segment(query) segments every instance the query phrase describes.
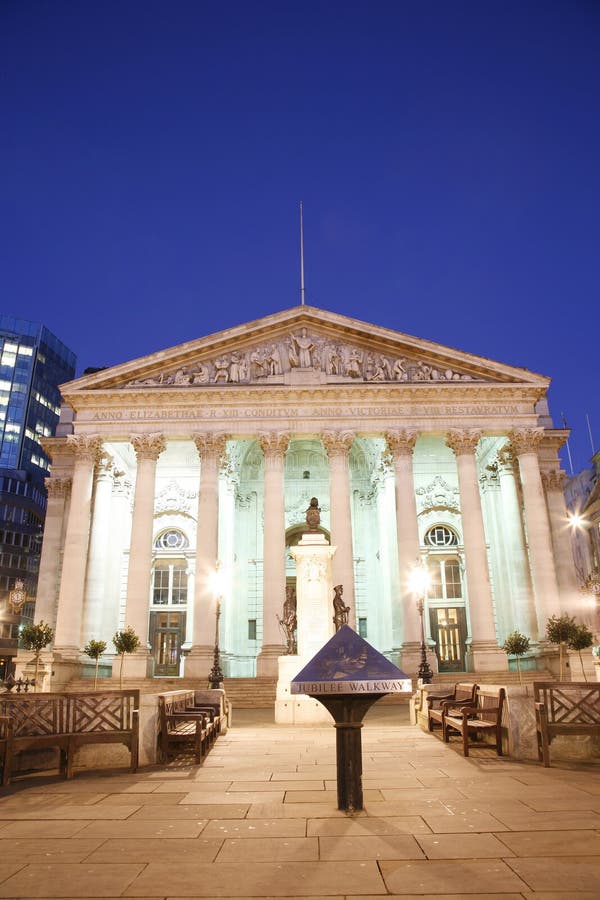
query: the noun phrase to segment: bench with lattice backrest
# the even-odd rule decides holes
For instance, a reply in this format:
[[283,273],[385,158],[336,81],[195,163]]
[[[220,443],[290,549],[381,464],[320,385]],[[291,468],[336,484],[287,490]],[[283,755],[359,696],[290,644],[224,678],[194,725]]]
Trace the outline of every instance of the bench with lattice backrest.
[[473,704],[459,709],[447,708],[444,703],[443,710],[442,728],[444,741],[449,742],[451,730],[457,731],[462,735],[464,756],[469,756],[469,736],[473,735],[476,740],[483,734],[490,734],[494,738],[497,755],[502,755],[501,729],[503,707],[505,699],[505,688],[493,685],[480,685],[477,689]]
[[[14,695],[9,693],[0,695],[0,715],[9,716],[12,722],[13,732],[12,747],[13,755],[27,750],[48,749],[58,749],[60,756],[60,770],[68,778],[72,778],[75,753],[82,745],[104,743],[122,743],[130,750],[130,770],[135,773],[138,765],[139,739],[139,690],[116,690],[107,692],[47,693]],[[7,776],[10,781],[10,765]]]
[[455,683],[453,691],[444,693],[433,693],[427,692],[427,702],[428,730],[433,731],[436,722],[441,726],[444,708],[468,706],[473,704],[478,685],[474,683]]
[[536,727],[538,758],[547,768],[550,764],[550,745],[554,737],[561,735],[589,735],[596,738],[600,737],[600,683],[574,682],[533,682],[536,719]]

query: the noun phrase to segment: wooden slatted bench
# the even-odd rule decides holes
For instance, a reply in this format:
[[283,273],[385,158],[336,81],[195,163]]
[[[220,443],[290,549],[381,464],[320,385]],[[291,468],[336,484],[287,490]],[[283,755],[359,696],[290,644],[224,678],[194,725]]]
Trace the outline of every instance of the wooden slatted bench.
[[[139,690],[117,690],[104,692],[76,693],[0,694],[0,716],[8,716],[12,722],[12,755],[31,749],[58,749],[60,756],[60,770],[68,779],[73,776],[74,757],[77,749],[87,744],[118,743],[124,744],[130,751],[130,770],[135,773],[138,765],[139,743]],[[8,770],[8,784],[10,780],[10,760],[8,766],[5,759],[5,777]]]
[[203,757],[207,754],[217,736],[220,721],[212,708],[194,707],[195,700],[194,691],[180,690],[158,695],[158,718],[159,726],[158,744],[160,761],[166,763],[182,750],[192,751],[196,765],[200,765]]
[[501,730],[502,714],[505,698],[505,688],[492,685],[480,685],[477,689],[474,703],[459,710],[443,707],[442,728],[444,741],[449,742],[451,730],[458,731],[462,736],[464,757],[469,756],[469,735],[473,735],[476,740],[481,732],[490,733],[494,736],[497,755],[502,756]]
[[550,764],[550,746],[554,737],[561,735],[589,735],[600,738],[600,683],[574,682],[533,682],[536,719],[536,729],[538,758],[547,768]]
[[455,683],[452,693],[427,693],[427,705],[428,731],[433,732],[436,721],[441,727],[444,708],[444,704],[449,708],[455,708],[473,704],[478,685],[474,683]]
[[13,724],[12,719],[8,716],[0,716],[0,763],[2,766],[2,778],[0,782],[4,787],[9,784],[12,758],[13,736]]

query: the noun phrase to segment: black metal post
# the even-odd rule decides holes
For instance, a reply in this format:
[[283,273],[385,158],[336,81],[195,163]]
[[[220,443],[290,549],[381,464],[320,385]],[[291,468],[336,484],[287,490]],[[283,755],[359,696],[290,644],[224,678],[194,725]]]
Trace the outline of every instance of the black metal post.
[[224,675],[221,668],[220,658],[219,637],[219,621],[221,609],[219,600],[217,601],[216,612],[215,642],[213,654],[213,665],[209,675],[209,685],[211,689],[219,689],[223,687]]
[[417,602],[417,606],[420,618],[420,623],[421,645],[420,644],[421,659],[418,671],[418,676],[421,680],[423,684],[430,684],[432,681],[433,673],[427,659],[424,626],[424,598],[420,597]]

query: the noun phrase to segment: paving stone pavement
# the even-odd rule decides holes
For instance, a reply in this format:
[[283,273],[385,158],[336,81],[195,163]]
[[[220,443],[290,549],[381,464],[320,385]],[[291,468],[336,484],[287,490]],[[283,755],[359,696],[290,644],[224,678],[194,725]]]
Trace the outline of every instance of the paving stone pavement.
[[0,789],[0,898],[204,898],[309,898],[313,900],[365,900],[388,897],[417,900],[600,900],[600,765],[592,763],[557,763],[547,770],[537,764],[498,759],[492,749],[479,748],[466,760],[459,749],[404,723],[404,714],[393,707],[373,708],[362,731],[364,811],[351,817],[337,809],[334,727],[276,727],[267,711],[238,711],[234,727],[219,739],[200,768],[184,762],[127,773],[77,771],[72,781],[49,775],[18,777],[9,788]]

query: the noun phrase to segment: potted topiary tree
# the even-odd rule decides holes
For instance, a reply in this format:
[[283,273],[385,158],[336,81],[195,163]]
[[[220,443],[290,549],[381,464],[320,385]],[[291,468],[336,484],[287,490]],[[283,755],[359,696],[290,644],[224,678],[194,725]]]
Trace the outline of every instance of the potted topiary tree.
[[35,660],[34,683],[37,691],[37,685],[40,657],[41,651],[51,643],[54,636],[54,632],[53,628],[42,620],[36,624],[31,623],[24,626],[20,633],[20,640],[25,650],[35,650]]
[[587,678],[585,671],[581,651],[593,646],[594,640],[593,635],[588,626],[583,624],[576,624],[572,634],[568,641],[568,647],[573,650],[577,651],[579,656],[583,677],[586,682]]
[[569,616],[566,613],[560,616],[553,615],[547,620],[546,629],[546,637],[550,642],[558,645],[559,649],[559,677],[561,681],[564,680],[564,647],[569,641],[574,634],[577,627],[574,618]]
[[520,662],[520,657],[527,653],[530,647],[530,639],[518,631],[515,631],[508,635],[502,647],[507,655],[512,655],[516,657],[517,668],[519,676],[519,680],[521,687],[523,683]]
[[84,653],[95,661],[94,690],[97,690],[98,670],[100,657],[106,650],[107,644],[103,641],[99,641],[91,639],[83,650]]
[[120,674],[120,689],[123,690],[123,670],[125,654],[134,653],[141,643],[139,638],[131,626],[129,626],[124,630],[116,632],[113,638],[113,643],[117,652],[121,655]]

